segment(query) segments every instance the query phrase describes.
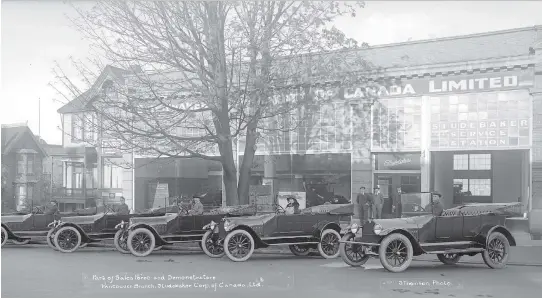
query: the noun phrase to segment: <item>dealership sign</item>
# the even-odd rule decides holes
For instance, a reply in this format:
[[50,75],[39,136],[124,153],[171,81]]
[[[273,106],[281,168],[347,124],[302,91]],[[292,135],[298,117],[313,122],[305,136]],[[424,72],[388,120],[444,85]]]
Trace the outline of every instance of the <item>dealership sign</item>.
[[[359,86],[327,88],[313,88],[312,91],[316,96],[328,99],[341,99],[348,100],[372,97],[405,97],[438,94],[470,92],[474,92],[515,89],[532,86],[534,74],[531,70],[518,70],[512,71],[455,76],[448,76],[435,78],[408,79],[374,83],[367,83]],[[275,100],[279,100],[279,97],[294,97],[299,96],[300,92],[294,92],[290,94],[277,94]]]
[[421,170],[421,162],[420,164],[421,154],[419,153],[377,153],[376,156],[376,170]]

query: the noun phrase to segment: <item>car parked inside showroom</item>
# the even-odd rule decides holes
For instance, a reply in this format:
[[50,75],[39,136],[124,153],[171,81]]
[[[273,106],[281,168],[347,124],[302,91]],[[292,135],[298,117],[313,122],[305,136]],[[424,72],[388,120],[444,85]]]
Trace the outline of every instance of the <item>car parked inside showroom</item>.
[[[516,245],[516,241],[509,230],[505,227],[506,218],[516,216],[521,207],[520,203],[493,203],[467,204],[440,211],[435,209],[436,202],[441,196],[434,193],[419,193],[420,201],[428,204],[418,211],[422,215],[390,219],[374,219],[361,226],[355,223],[349,226],[340,242],[340,253],[344,262],[351,266],[363,266],[370,257],[377,257],[385,269],[391,272],[402,272],[409,267],[414,256],[425,254],[435,254],[440,261],[445,264],[455,264],[464,256],[473,256],[481,254],[485,264],[491,268],[497,269],[505,267],[510,255],[510,247]],[[409,215],[414,215],[410,209]]]

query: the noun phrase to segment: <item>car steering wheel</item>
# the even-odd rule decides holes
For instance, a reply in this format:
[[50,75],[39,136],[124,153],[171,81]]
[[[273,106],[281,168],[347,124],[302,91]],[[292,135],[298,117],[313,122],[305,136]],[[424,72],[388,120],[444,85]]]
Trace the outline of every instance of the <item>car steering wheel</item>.
[[113,210],[113,206],[109,205],[106,205],[105,208],[106,213],[115,213],[114,208]]
[[189,210],[188,208],[184,206],[180,206],[179,214],[182,215],[189,215]]
[[36,206],[32,209],[36,209],[35,210],[34,214],[42,214],[45,212],[38,206]]
[[275,213],[278,214],[285,214],[286,212],[286,211],[281,205],[277,204],[275,204]]

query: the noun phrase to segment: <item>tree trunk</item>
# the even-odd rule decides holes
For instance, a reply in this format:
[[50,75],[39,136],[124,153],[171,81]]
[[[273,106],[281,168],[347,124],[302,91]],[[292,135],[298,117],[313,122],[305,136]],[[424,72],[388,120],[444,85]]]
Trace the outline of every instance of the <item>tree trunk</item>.
[[249,189],[250,185],[251,171],[255,154],[256,143],[257,139],[256,124],[251,123],[247,129],[246,143],[242,163],[239,170],[240,171],[238,187],[239,195],[240,200],[241,204],[249,204]]

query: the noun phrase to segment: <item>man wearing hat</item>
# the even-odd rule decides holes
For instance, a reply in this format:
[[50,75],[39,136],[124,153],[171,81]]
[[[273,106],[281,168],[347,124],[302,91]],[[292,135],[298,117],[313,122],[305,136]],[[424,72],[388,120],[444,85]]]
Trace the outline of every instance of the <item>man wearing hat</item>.
[[59,213],[59,211],[57,201],[53,200],[50,203],[50,204],[47,209],[44,213],[47,215],[53,215]]
[[198,196],[193,196],[193,202],[191,210],[189,212],[190,215],[200,215],[204,213],[204,207],[200,200],[200,197]]
[[444,209],[441,203],[441,194],[436,192],[433,192],[432,195],[432,202],[431,202],[426,206],[425,207],[425,211],[430,211],[434,214],[432,215],[438,216],[441,214]]
[[374,193],[373,197],[374,201],[373,206],[373,217],[377,219],[381,219],[382,217],[382,208],[384,203],[384,199],[382,193],[380,192],[380,188],[378,184],[374,189]]

